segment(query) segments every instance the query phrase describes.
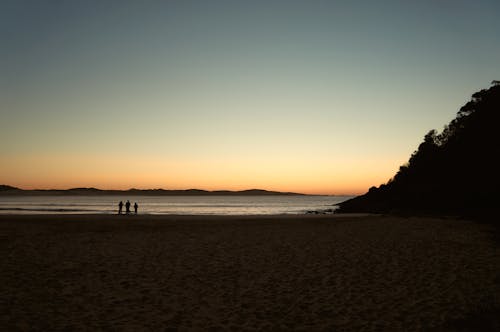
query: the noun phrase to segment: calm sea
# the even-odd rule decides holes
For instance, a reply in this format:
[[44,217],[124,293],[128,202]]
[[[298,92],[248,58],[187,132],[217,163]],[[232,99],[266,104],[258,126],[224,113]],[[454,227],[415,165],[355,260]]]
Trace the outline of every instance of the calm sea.
[[318,210],[335,209],[334,205],[348,199],[353,196],[140,196],[136,197],[116,196],[27,196],[23,197],[9,196],[0,196],[0,214],[28,214],[61,213],[87,214],[102,213],[107,214],[118,213],[118,201],[130,200],[132,206],[136,201],[139,206],[138,213],[143,214],[179,214],[202,215],[250,215],[273,214],[301,214],[311,210]]

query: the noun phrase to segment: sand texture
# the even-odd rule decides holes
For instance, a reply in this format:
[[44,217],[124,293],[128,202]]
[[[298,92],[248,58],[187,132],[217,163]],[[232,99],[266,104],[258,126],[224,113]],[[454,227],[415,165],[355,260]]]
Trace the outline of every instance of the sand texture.
[[179,216],[113,216],[109,215],[67,216],[4,216],[0,217],[0,330],[11,331],[227,331],[257,330],[268,331],[455,331],[494,330],[499,328],[496,317],[500,295],[500,249],[489,226],[462,220],[376,216],[203,217]]

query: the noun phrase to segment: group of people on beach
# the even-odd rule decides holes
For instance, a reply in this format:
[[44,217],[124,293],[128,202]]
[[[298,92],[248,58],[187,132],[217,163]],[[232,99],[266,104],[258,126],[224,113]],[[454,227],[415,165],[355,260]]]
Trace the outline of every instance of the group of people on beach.
[[[125,204],[121,201],[119,202],[118,207],[118,214],[122,214],[123,206],[125,205],[126,212],[125,213],[125,214],[129,214],[131,213],[130,206],[131,208],[131,204],[129,200],[127,200]],[[137,202],[135,202],[133,208],[134,206],[134,211],[136,215],[138,210],[138,206]]]

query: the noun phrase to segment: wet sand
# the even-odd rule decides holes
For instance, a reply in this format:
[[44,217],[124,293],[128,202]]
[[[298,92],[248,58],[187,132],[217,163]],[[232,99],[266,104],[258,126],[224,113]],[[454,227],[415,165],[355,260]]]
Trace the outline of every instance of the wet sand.
[[269,331],[428,331],[467,331],[500,329],[497,316],[500,296],[500,248],[494,237],[490,226],[462,220],[359,215],[326,215],[245,217],[63,215],[25,216],[0,215],[0,329],[8,331],[92,331],[99,330],[122,331],[258,330]]

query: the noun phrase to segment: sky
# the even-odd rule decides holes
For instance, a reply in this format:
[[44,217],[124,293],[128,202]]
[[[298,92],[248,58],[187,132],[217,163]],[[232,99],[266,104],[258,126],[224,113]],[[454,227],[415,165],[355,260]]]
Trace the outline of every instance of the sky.
[[52,188],[95,187],[106,189],[151,188],[178,189],[237,190],[255,188],[316,194],[360,194],[389,180],[408,159],[430,129],[442,129],[475,91],[489,87],[492,80],[500,79],[500,2],[496,0],[351,1],[149,1],[48,1],[0,0],[0,183],[25,188]]

